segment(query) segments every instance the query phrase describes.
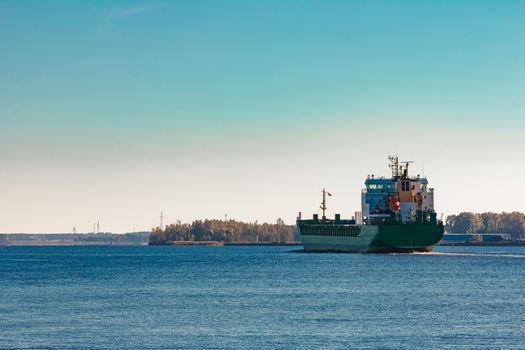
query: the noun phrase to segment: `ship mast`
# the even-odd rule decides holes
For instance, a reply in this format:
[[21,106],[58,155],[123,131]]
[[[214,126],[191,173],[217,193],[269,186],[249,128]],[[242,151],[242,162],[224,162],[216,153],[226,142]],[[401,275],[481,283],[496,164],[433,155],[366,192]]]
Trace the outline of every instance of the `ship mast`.
[[323,221],[327,219],[326,218],[325,212],[327,208],[326,203],[326,191],[324,187],[322,193],[323,193],[323,197],[322,202],[320,207],[322,210],[323,211],[322,218]]
[[399,161],[397,156],[389,156],[388,158],[390,163],[389,164],[390,169],[391,167],[392,173],[392,178],[396,179],[396,178],[400,177],[400,172]]

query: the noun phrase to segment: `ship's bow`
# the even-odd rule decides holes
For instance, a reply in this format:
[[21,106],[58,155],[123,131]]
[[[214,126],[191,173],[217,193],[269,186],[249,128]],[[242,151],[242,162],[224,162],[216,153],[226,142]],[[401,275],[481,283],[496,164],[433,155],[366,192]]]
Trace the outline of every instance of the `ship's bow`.
[[379,235],[382,241],[387,245],[394,248],[410,251],[431,251],[436,244],[441,240],[444,230],[443,224],[440,222],[433,225],[427,224],[419,224],[415,223],[409,224],[388,224],[380,225],[379,230]]

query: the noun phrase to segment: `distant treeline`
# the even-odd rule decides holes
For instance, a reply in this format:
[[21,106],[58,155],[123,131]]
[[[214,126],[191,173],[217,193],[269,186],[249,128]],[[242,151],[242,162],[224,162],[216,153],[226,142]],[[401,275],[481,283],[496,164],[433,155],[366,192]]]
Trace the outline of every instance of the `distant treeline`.
[[294,235],[295,227],[291,225],[285,225],[282,219],[278,219],[275,224],[263,223],[264,224],[251,223],[247,223],[234,220],[223,221],[223,220],[208,220],[197,220],[190,224],[183,224],[179,222],[167,225],[163,231],[158,227],[152,230],[149,239],[149,245],[166,245],[173,241],[212,241],[235,242],[295,242]]
[[51,234],[34,234],[22,233],[0,234],[0,243],[19,242],[66,242],[85,243],[97,242],[120,243],[124,243],[143,244],[148,242],[149,232],[136,232],[123,234],[105,233],[101,233]]
[[445,225],[445,231],[452,233],[506,233],[511,234],[513,239],[525,239],[525,216],[522,212],[502,213],[491,213],[493,212],[479,213],[463,212],[458,215],[451,215],[447,217]]

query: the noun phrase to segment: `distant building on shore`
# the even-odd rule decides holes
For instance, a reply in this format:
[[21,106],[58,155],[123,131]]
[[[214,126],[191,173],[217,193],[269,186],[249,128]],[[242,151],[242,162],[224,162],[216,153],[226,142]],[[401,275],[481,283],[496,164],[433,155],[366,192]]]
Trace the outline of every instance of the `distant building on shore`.
[[465,243],[483,242],[487,243],[491,242],[495,242],[512,241],[511,234],[505,233],[472,233],[474,234],[466,233],[445,233],[440,243],[444,244]]

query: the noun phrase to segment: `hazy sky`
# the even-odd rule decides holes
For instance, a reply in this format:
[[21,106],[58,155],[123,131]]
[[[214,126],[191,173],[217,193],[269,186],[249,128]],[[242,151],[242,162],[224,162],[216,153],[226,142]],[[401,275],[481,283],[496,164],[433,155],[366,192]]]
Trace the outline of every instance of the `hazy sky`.
[[281,1],[0,1],[0,232],[71,232],[74,225],[79,232],[87,232],[100,219],[100,230],[118,232],[149,229],[158,224],[160,210],[168,221],[227,217],[248,221],[273,221],[279,217],[292,224],[299,210],[308,216],[317,211],[323,186],[330,191],[329,213],[350,217],[360,204],[360,189],[367,174],[388,175],[387,156],[396,152],[403,159],[415,160],[414,173],[425,173],[436,190],[436,210],[444,215],[464,211],[525,211],[525,1]]

